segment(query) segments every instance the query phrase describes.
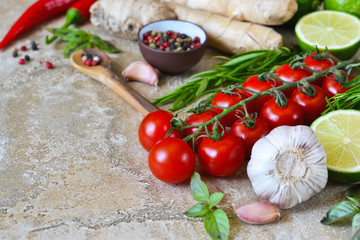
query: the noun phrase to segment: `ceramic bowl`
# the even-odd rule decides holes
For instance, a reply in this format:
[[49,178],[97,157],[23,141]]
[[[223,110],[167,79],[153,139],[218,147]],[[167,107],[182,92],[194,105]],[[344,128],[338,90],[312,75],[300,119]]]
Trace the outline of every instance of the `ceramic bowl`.
[[[138,42],[141,53],[144,59],[150,64],[162,72],[168,74],[176,74],[181,73],[189,69],[198,63],[203,56],[206,48],[207,37],[206,33],[202,28],[195,24],[190,22],[179,20],[160,20],[148,24],[141,28],[138,34]],[[196,35],[200,38],[201,46],[190,50],[177,52],[171,51],[163,51],[156,49],[150,47],[143,42],[143,34],[153,30],[164,32],[170,30],[174,32],[184,33],[193,39]]]

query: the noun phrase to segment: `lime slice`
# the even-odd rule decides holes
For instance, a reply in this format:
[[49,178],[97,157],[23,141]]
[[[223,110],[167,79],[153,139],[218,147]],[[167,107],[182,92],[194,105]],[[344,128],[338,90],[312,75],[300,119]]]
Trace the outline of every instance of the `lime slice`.
[[319,118],[312,123],[311,127],[315,132],[319,140],[324,146],[327,156],[327,163],[329,175],[329,179],[339,182],[348,183],[360,181],[360,111],[354,110],[336,110],[325,115]]
[[343,12],[323,10],[324,11],[316,11],[303,16],[298,22],[295,27],[295,31],[300,47],[305,51],[316,51],[316,46],[321,50],[325,50],[327,46],[329,51],[337,57],[343,59],[348,59],[355,55],[360,45],[360,20],[354,16]]

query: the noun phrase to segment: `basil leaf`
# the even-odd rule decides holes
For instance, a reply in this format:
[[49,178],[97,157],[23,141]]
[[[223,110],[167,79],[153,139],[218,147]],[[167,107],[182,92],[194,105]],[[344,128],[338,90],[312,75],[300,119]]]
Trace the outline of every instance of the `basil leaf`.
[[347,196],[345,197],[354,203],[358,205],[360,204],[359,199],[353,197]]
[[66,35],[63,37],[62,37],[64,41],[80,43],[83,43],[88,42],[88,37],[89,39],[90,35],[83,31],[77,29],[71,28],[69,28],[68,31],[67,35]]
[[352,240],[360,240],[360,214],[358,213],[353,217],[352,222]]
[[359,202],[360,200],[360,184],[356,184],[349,188],[345,191],[345,196],[351,197],[352,198],[356,198]]
[[186,212],[185,211],[186,216],[193,217],[202,217],[209,213],[209,209],[208,205],[201,203],[199,203],[195,205]]
[[220,192],[215,192],[217,193],[213,193],[210,197],[210,202],[209,209],[213,208],[216,205],[223,199],[224,195],[224,194]]
[[190,185],[194,199],[200,202],[209,203],[210,199],[209,198],[209,194],[208,189],[204,182],[201,180],[200,175],[196,172],[194,172],[193,176],[192,176]]
[[344,201],[337,204],[328,211],[326,215],[321,221],[322,224],[331,224],[345,218],[353,216],[357,213],[359,213],[359,210],[357,206],[353,203],[349,201]]
[[204,223],[205,228],[211,239],[216,240],[224,240],[228,239],[230,230],[230,227],[228,218],[224,211],[220,209],[216,209],[216,210],[209,214],[205,216]]
[[47,30],[51,33],[57,37],[63,38],[66,37],[69,32],[68,29],[64,28],[48,28]]

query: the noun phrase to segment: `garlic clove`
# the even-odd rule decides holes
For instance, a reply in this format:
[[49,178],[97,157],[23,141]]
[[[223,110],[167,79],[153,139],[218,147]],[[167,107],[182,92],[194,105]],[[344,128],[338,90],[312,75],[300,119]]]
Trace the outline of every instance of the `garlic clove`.
[[122,74],[125,79],[129,81],[133,80],[134,81],[138,81],[146,83],[152,85],[157,86],[158,82],[158,75],[154,68],[148,63],[147,62],[135,61],[137,62],[133,62],[126,67],[123,71]]
[[243,221],[250,224],[264,224],[272,222],[279,218],[280,218],[279,208],[273,204],[274,203],[261,201],[259,202],[255,202],[243,205],[235,210],[239,218]]
[[247,172],[255,192],[261,198],[276,204],[281,208],[287,209],[307,200],[312,196],[321,191],[325,186],[327,182],[328,176],[325,151],[312,129],[307,126],[299,125],[297,126],[281,126],[272,130],[268,135],[256,142],[253,148],[251,158],[248,163]]

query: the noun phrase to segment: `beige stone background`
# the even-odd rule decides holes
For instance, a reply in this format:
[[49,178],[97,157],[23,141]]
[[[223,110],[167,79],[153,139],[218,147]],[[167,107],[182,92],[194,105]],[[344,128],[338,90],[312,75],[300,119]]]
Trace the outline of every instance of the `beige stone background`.
[[[210,239],[206,233],[201,220],[187,218],[183,213],[197,202],[192,198],[188,182],[178,185],[170,185],[159,181],[150,172],[147,165],[147,153],[137,141],[137,131],[142,115],[106,87],[73,69],[68,59],[63,58],[62,53],[65,45],[59,41],[51,45],[45,45],[46,28],[61,26],[65,19],[63,15],[38,26],[20,37],[8,48],[0,52],[0,239],[122,239],[126,240],[205,239]],[[281,211],[281,219],[273,223],[259,226],[246,224],[240,221],[233,211],[233,207],[258,200],[247,177],[244,165],[238,173],[228,178],[214,178],[197,169],[211,192],[220,191],[226,194],[219,207],[227,212],[231,224],[230,239],[350,239],[351,233],[350,221],[330,226],[323,226],[320,221],[331,206],[344,199],[344,190],[349,186],[329,183],[323,191],[309,200],[291,209]],[[200,63],[186,73],[176,76],[161,75],[158,88],[135,82],[128,83],[148,99],[156,98],[183,84],[186,78],[197,72],[208,70],[216,62],[211,57],[221,54],[209,48]],[[122,52],[118,54],[109,54],[118,75],[131,61],[142,60],[136,42],[116,38],[88,23],[80,27],[113,42]],[[0,39],[4,36],[12,24],[34,0],[0,0]],[[24,65],[18,65],[18,58],[11,58],[12,48],[30,44],[28,40],[35,40],[39,46],[39,51],[26,51],[32,60]],[[281,30],[286,38],[285,44],[295,41],[292,32]],[[55,69],[47,69],[38,61],[52,61]],[[22,56],[26,53],[18,52]]]

